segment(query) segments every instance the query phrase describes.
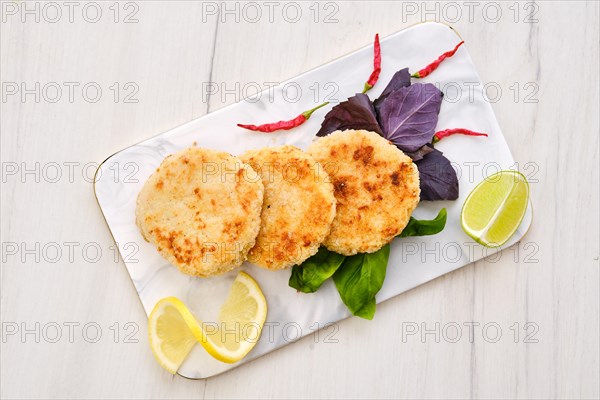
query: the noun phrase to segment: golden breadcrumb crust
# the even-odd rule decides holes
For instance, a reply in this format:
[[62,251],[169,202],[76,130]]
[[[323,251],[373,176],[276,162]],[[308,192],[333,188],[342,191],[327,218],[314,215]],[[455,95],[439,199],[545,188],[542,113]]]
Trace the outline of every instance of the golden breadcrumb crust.
[[337,212],[329,235],[323,243],[329,250],[345,255],[375,252],[389,242],[404,229],[420,198],[419,176],[417,168],[410,158],[394,145],[376,133],[362,130],[348,130],[335,132],[314,142],[308,149],[308,153],[321,163],[331,178],[337,203]]
[[302,262],[316,253],[323,240],[329,233],[332,221],[335,215],[335,199],[333,193],[333,187],[322,167],[308,154],[293,146],[280,146],[248,151],[240,157],[245,162],[252,166],[260,175],[265,188],[265,193],[261,217],[261,225],[255,246],[250,251],[248,260],[264,268],[274,270],[286,268]]
[[136,210],[136,222],[144,238],[156,246],[160,254],[184,273],[190,275],[205,277],[221,274],[241,265],[246,258],[249,250],[254,246],[260,225],[260,217],[264,188],[260,179],[247,179],[257,174],[239,159],[227,153],[193,147],[167,157],[150,177],[138,195]]

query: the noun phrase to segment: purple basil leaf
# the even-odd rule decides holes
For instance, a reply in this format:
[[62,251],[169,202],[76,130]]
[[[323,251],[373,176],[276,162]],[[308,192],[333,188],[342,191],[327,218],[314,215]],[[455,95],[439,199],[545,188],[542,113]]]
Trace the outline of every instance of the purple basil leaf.
[[405,154],[409,156],[413,161],[417,161],[421,160],[425,156],[433,151],[433,148],[428,145],[424,145],[416,151],[414,152],[405,152]]
[[432,148],[432,152],[428,154],[422,159],[416,162],[419,172],[421,193],[420,200],[457,200],[459,192],[457,175],[449,160],[438,150]]
[[337,130],[356,129],[362,129],[375,132],[381,135],[382,131],[378,123],[373,106],[368,96],[364,94],[357,94],[346,101],[342,102],[331,109],[326,115],[317,136],[325,136]]
[[385,137],[401,149],[408,152],[415,152],[424,145],[431,142],[434,135],[442,100],[442,93],[432,84],[423,84],[417,83],[410,86],[401,88],[390,93],[381,103],[379,109],[379,119]]
[[395,73],[390,81],[382,93],[373,103],[376,110],[378,110],[382,102],[387,98],[389,94],[401,88],[411,86],[411,79],[410,74],[408,68],[403,68],[405,69],[400,70]]

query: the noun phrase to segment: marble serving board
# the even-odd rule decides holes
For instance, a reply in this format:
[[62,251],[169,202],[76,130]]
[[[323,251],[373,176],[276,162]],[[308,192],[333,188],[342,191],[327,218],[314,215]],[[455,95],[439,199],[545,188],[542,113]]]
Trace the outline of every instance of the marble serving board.
[[[373,47],[370,45],[283,83],[271,91],[224,108],[125,149],[109,157],[98,168],[95,181],[96,196],[146,313],[150,313],[157,301],[166,296],[178,296],[202,321],[214,321],[219,309],[237,272],[207,279],[195,278],[184,275],[162,258],[153,246],[145,241],[136,227],[134,214],[137,195],[145,181],[167,155],[193,145],[225,151],[238,156],[248,149],[287,144],[304,149],[314,140],[323,117],[330,108],[361,90],[364,82],[371,72]],[[392,244],[386,279],[377,299],[378,304],[433,279],[501,250],[484,248],[467,236],[460,227],[460,211],[466,196],[484,177],[502,169],[513,169],[515,164],[490,104],[483,95],[481,81],[469,55],[467,42],[456,54],[423,82],[436,83],[445,93],[437,130],[453,127],[463,127],[489,133],[489,138],[451,137],[436,145],[453,163],[459,175],[460,195],[457,201],[422,202],[414,213],[415,218],[433,218],[442,206],[448,210],[447,225],[443,232],[435,236],[395,239]],[[273,272],[246,263],[241,267],[258,281],[268,302],[267,325],[257,345],[245,359],[235,364],[224,364],[209,356],[201,346],[196,346],[178,372],[182,376],[195,379],[210,377],[236,367],[350,315],[330,280],[315,294],[299,293],[288,286],[289,270]],[[426,65],[462,40],[448,25],[424,22],[382,39],[382,70],[379,82],[369,93],[372,99],[377,97],[397,70],[406,67],[412,72]],[[316,105],[313,92],[307,89],[316,83],[322,86],[332,82],[336,90],[330,105],[316,112],[309,121],[297,129],[266,135],[237,128],[236,122],[257,123],[289,118]],[[503,248],[510,246],[522,238],[531,224],[532,214],[530,206],[525,218],[515,235]],[[305,89],[297,102],[286,101],[283,90],[290,87],[289,83]],[[377,314],[371,323],[378,324]]]

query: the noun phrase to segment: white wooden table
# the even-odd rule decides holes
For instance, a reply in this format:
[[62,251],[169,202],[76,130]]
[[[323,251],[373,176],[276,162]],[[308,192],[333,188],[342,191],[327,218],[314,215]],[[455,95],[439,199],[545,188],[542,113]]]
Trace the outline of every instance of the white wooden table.
[[[0,394],[2,398],[306,398],[314,397],[393,398],[598,398],[599,392],[599,66],[599,5],[594,2],[511,3],[333,2],[270,3],[170,2],[162,1],[49,3],[1,2],[1,59],[2,255],[0,309],[2,325]],[[530,177],[535,219],[527,238],[496,258],[475,263],[382,304],[372,322],[354,318],[341,322],[329,341],[323,331],[225,374],[206,380],[192,381],[166,374],[155,362],[146,338],[146,317],[96,203],[91,182],[96,165],[113,152],[232,103],[268,85],[289,78],[370,43],[375,32],[385,36],[417,22],[436,19],[451,24],[465,39],[519,168]]]

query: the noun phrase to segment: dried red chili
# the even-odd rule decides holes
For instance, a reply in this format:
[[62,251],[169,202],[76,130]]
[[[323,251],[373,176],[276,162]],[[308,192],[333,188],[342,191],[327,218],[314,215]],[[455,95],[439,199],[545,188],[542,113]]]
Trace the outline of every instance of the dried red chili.
[[290,120],[280,121],[273,123],[268,123],[260,125],[253,125],[237,124],[239,127],[250,130],[254,131],[265,132],[270,133],[279,130],[288,130],[301,125],[307,120],[309,119],[313,112],[322,107],[326,106],[330,102],[326,102],[316,107],[306,111],[302,113],[293,119]]
[[381,51],[379,37],[376,33],[374,44],[374,68],[372,72],[364,86],[363,94],[372,88],[376,83],[378,81],[381,70]]
[[461,128],[451,128],[453,129],[448,129],[440,131],[435,133],[433,137],[432,143],[436,143],[442,139],[449,136],[456,134],[460,134],[470,136],[483,136],[488,137],[488,134],[484,133],[481,133]]
[[[289,120],[281,121],[259,125],[255,125],[237,124],[239,127],[253,131],[268,132],[268,133],[280,130],[289,130],[298,126],[302,125],[305,121],[309,119],[313,112],[330,103],[326,102],[312,109],[305,111],[293,119]],[[379,39],[379,35],[376,33],[374,45],[374,69],[364,87],[363,93],[365,93],[375,85],[378,80],[381,70],[381,52]]]
[[431,73],[438,68],[438,67],[445,59],[453,56],[461,45],[465,42],[461,41],[460,43],[455,46],[453,50],[444,53],[440,56],[433,62],[417,72],[411,75],[411,77],[416,78],[423,78],[427,76]]

